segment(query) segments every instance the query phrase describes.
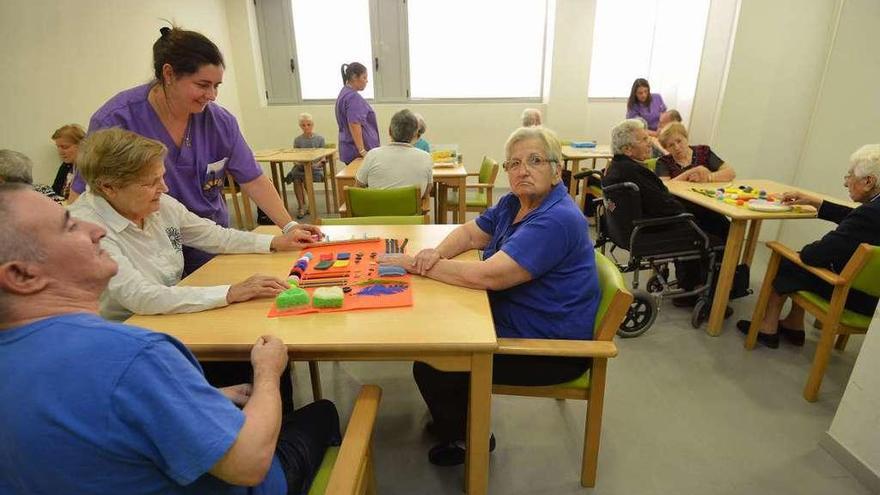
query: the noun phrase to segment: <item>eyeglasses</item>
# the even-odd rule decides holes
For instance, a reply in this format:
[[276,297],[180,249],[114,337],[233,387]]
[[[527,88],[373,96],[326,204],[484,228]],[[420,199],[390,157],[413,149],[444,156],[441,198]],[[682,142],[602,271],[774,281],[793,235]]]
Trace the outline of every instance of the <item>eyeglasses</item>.
[[530,156],[524,161],[518,159],[503,161],[503,167],[506,172],[515,172],[521,170],[523,165],[526,165],[530,171],[536,171],[545,163],[558,163],[558,161],[544,158],[536,154]]

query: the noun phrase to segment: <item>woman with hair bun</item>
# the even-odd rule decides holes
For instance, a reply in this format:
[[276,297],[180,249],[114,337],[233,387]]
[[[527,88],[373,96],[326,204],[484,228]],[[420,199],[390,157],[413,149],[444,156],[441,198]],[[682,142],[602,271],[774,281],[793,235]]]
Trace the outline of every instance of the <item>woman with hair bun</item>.
[[339,149],[340,159],[347,164],[358,158],[364,157],[369,150],[379,146],[379,138],[378,127],[375,113],[369,103],[358,93],[366,88],[368,80],[367,70],[365,66],[357,62],[341,65],[341,73],[344,85],[337,98],[335,109],[335,113],[339,131]]
[[[89,134],[104,128],[119,127],[161,142],[169,149],[165,159],[165,179],[169,194],[199,216],[213,221],[222,227],[228,227],[229,219],[223,188],[226,172],[230,173],[241,186],[242,191],[254,201],[285,234],[295,229],[303,229],[313,235],[321,235],[316,227],[294,223],[271,182],[263,173],[242,135],[235,117],[227,110],[214,102],[223,79],[225,64],[221,52],[212,41],[200,33],[175,27],[163,27],[153,49],[154,81],[120,92],[103,105],[90,119]],[[185,273],[191,273],[214,255],[184,246]],[[72,200],[85,190],[85,183],[78,173],[70,192]]]

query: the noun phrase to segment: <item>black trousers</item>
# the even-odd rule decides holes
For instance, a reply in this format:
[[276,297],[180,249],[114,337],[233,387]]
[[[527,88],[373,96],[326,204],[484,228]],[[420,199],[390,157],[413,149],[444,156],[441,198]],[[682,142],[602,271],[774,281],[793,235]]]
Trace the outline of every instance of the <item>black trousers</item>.
[[[203,369],[206,380],[212,385],[219,388],[244,383],[253,383],[253,369],[250,362],[242,361],[204,361],[199,363]],[[290,375],[290,364],[288,364],[280,379],[280,392],[282,403],[282,410],[285,412],[293,412],[293,393]]]
[[[773,281],[774,290],[780,294],[790,294],[801,290],[813,292],[830,301],[833,291],[833,286],[788,260],[783,258],[780,264],[778,272]],[[850,289],[845,304],[845,308],[860,314],[869,316],[873,315],[878,303],[878,299],[855,289]]]
[[[687,202],[684,202],[687,212],[693,214],[695,223],[708,235],[710,247],[715,248],[725,245],[729,230],[730,222],[725,216],[698,205]],[[680,287],[686,290],[691,290],[703,283],[708,275],[709,265],[708,257],[704,259],[676,262],[676,272]],[[716,262],[720,262],[720,257],[724,256],[722,249],[716,255]]]
[[[413,366],[413,374],[421,394],[432,416],[436,430],[441,440],[448,442],[465,439],[467,428],[467,416],[469,393],[469,372],[447,372],[438,370],[425,363],[415,362]],[[534,386],[559,384],[575,379],[584,373],[590,364],[590,360],[583,358],[562,358],[558,357],[495,355],[493,361],[493,384]]]
[[281,430],[275,452],[283,469],[288,487],[288,495],[300,495],[307,489],[314,477],[328,447],[340,445],[341,437],[338,413],[333,403],[326,400],[320,400],[294,411],[283,414]]

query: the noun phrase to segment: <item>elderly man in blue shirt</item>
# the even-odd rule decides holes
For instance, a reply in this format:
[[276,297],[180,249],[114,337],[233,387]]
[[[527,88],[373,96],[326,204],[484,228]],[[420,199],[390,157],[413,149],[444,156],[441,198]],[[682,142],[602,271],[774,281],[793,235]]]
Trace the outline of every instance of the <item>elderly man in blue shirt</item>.
[[[504,168],[508,174],[511,191],[478,218],[457,228],[435,248],[423,250],[414,256],[394,255],[386,257],[383,262],[403,265],[410,272],[451,284],[488,291],[496,332],[499,337],[591,340],[593,324],[600,297],[593,247],[586,220],[561,183],[561,147],[554,133],[544,127],[524,127],[513,132],[506,143]],[[414,366],[414,376],[433,418],[427,428],[442,441],[429,452],[429,461],[438,465],[454,465],[464,463],[469,374],[440,371],[418,361]],[[546,385],[562,383],[578,377],[585,372],[589,362],[582,358],[495,355],[493,367],[493,383],[516,385]],[[483,261],[458,261],[451,258],[471,249],[483,250]],[[494,436],[490,441],[490,451],[494,446]]]

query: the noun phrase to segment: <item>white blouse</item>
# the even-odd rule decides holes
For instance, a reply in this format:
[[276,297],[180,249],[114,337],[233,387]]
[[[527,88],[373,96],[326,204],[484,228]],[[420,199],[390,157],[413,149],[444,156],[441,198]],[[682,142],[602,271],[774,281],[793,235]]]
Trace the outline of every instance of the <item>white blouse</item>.
[[134,314],[160,314],[197,312],[227,305],[226,296],[230,285],[206,287],[177,287],[184,269],[183,244],[212,253],[269,253],[273,236],[240,231],[222,227],[187,210],[185,206],[166,193],[161,196],[159,210],[146,218],[143,229],[121,215],[102,197],[87,191],[69,209],[71,216],[103,226],[107,232],[100,244],[120,266],[117,272],[100,298],[100,314],[107,319],[122,321]]

